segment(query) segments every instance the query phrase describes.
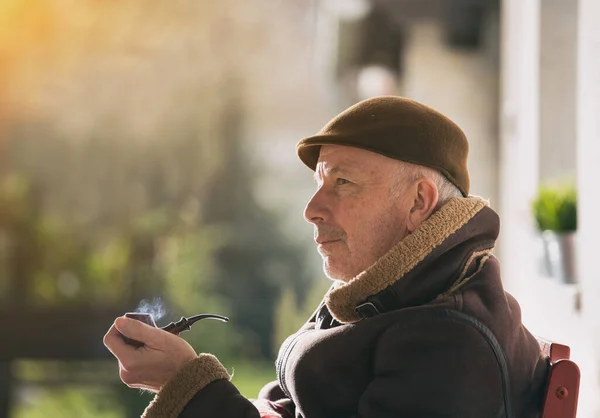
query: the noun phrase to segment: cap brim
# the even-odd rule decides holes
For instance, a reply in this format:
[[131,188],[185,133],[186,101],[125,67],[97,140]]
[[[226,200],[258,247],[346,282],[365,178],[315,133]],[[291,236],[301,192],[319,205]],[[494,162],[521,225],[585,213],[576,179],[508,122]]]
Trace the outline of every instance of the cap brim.
[[347,136],[341,137],[337,135],[316,135],[302,139],[297,145],[297,154],[300,160],[308,167],[314,171],[318,162],[321,146],[326,145],[333,145],[346,146],[363,149],[369,151],[395,159],[399,159],[396,156],[388,155],[380,150],[373,147],[370,147],[360,142],[359,137],[354,142],[352,136]]

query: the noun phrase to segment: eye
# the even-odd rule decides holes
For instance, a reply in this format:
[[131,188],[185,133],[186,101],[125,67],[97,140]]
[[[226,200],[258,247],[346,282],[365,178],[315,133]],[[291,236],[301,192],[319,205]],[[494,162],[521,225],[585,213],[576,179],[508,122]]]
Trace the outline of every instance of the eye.
[[337,178],[336,181],[336,185],[342,185],[350,183],[348,180],[341,178]]

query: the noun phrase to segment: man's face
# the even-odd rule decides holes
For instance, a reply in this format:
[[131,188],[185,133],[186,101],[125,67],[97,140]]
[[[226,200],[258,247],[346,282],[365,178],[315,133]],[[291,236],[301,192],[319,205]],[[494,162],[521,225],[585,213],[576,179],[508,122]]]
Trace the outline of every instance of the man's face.
[[[324,263],[324,270],[328,277],[335,280],[348,281],[374,263],[407,235],[406,220],[413,203],[408,194],[402,193],[405,181],[398,179],[400,162],[375,153],[351,147],[332,145],[321,146],[319,158],[315,173],[318,189],[306,206],[304,214],[306,220],[314,225],[314,236]],[[391,191],[400,183],[400,193]]]

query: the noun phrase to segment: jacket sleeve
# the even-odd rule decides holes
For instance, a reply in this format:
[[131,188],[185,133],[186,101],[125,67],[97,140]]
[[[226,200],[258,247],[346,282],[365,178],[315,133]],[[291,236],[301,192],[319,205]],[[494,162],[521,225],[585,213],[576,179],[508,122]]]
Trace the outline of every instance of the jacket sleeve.
[[263,399],[273,401],[281,400],[287,397],[279,385],[278,381],[272,381],[263,386],[258,395],[258,399]]
[[200,354],[197,358],[185,365],[174,378],[165,385],[146,409],[141,418],[190,418],[211,417],[234,418],[259,418],[261,414],[251,401],[241,395],[237,389],[230,381],[230,377],[227,371],[215,356],[208,354]]
[[373,377],[359,400],[359,417],[366,418],[408,417],[415,418],[469,418],[496,417],[502,404],[502,381],[498,362],[492,349],[479,331],[467,324],[437,318],[403,324],[397,324],[388,329],[379,339],[373,360]]

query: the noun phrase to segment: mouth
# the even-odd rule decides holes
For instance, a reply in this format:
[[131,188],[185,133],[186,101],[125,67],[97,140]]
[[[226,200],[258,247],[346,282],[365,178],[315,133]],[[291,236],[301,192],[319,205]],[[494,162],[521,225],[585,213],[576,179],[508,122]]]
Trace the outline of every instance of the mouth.
[[340,241],[340,239],[335,239],[333,240],[315,240],[316,244],[317,242],[318,247],[321,247],[329,245]]

